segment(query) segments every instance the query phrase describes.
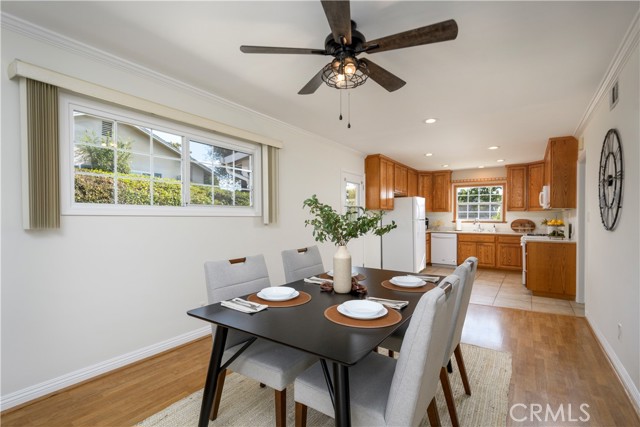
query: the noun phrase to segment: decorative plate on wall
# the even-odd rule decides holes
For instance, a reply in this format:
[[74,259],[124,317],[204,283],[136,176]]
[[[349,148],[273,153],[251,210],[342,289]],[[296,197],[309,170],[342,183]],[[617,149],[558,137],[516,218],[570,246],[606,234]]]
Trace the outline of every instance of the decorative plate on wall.
[[622,201],[623,179],[623,169],[624,165],[622,148],[619,136],[615,129],[610,129],[607,133],[604,139],[601,153],[599,171],[599,201],[601,220],[606,230],[612,231],[615,227],[619,218]]

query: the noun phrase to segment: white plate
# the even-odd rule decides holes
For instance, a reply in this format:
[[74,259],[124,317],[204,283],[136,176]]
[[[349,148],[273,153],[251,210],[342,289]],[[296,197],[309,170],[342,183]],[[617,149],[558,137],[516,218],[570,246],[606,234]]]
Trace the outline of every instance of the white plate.
[[359,313],[354,313],[349,311],[345,308],[343,303],[337,307],[338,312],[346,316],[351,318],[365,320],[369,320],[376,319],[382,317],[388,313],[388,311],[385,307],[380,304],[381,308],[378,312],[371,313],[367,314]]
[[292,288],[288,287],[280,286],[275,287],[270,287],[262,289],[261,291],[257,293],[257,297],[270,301],[284,301],[292,299],[298,296],[299,292]]
[[409,276],[397,276],[390,279],[391,283],[398,286],[403,287],[411,288],[424,286],[426,283],[425,281],[418,278],[413,277]]
[[[358,272],[354,269],[353,268],[351,272],[352,276],[353,277],[354,277],[358,275]],[[333,277],[333,270],[329,270],[326,274],[331,277]]]

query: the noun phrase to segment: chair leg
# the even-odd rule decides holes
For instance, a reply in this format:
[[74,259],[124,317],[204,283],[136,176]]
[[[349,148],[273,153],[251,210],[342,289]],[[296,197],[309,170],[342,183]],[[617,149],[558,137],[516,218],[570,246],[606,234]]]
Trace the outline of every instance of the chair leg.
[[261,388],[265,388],[267,386],[263,383],[259,383],[259,387]]
[[295,427],[306,427],[307,415],[307,406],[298,402],[295,402]]
[[459,427],[459,423],[458,418],[452,391],[449,380],[447,372],[445,367],[442,367],[440,371],[440,379],[442,386],[450,417],[451,421],[453,427]]
[[276,427],[286,427],[286,388],[282,390],[274,390],[275,392],[274,398],[275,404],[275,415]]
[[439,427],[442,425],[441,424],[437,408],[435,397],[431,400],[431,401],[428,407],[427,412],[429,420],[431,427]]
[[456,360],[461,376],[466,395],[471,395],[470,387],[462,354],[460,344],[458,344],[455,349],[454,352]]
[[392,358],[394,358],[395,352],[392,350],[388,350],[388,356]]
[[451,360],[449,360],[447,364],[447,372],[451,374],[453,372]]
[[227,372],[228,371],[224,370],[219,375],[217,380],[216,393],[213,404],[209,419],[213,421],[217,418],[217,415],[220,403],[221,397],[226,376]]

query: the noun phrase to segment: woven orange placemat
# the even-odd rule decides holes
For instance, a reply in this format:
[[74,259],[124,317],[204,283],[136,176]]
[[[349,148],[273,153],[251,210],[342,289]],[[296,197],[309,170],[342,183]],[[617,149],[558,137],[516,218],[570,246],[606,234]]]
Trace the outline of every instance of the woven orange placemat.
[[390,281],[386,280],[380,284],[384,287],[391,290],[405,292],[426,292],[431,290],[437,287],[432,283],[428,282],[424,285],[420,287],[403,287],[392,284]]
[[[318,275],[319,278],[332,280],[333,278],[333,277],[326,273],[321,273],[323,274]],[[361,281],[366,279],[366,276],[362,274],[359,274],[355,276],[352,276],[356,278],[356,280]]]
[[400,313],[393,309],[388,308],[388,313],[384,316],[380,318],[368,320],[363,320],[351,318],[340,313],[337,310],[338,305],[334,305],[325,310],[324,314],[327,319],[335,323],[346,326],[362,328],[378,328],[390,326],[400,322],[402,316]]
[[259,297],[255,294],[252,294],[247,297],[247,300],[256,303],[268,305],[270,307],[278,308],[287,307],[291,307],[301,305],[306,303],[311,300],[311,295],[303,291],[299,291],[299,295],[292,299],[284,301],[271,301],[265,300]]

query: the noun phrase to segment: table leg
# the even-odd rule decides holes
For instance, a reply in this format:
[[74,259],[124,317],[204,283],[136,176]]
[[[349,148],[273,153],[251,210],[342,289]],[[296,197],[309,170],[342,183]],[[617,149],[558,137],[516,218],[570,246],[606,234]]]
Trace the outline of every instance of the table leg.
[[351,427],[350,407],[349,382],[348,367],[344,365],[334,362],[333,365],[334,385],[335,391],[335,419],[337,427]]
[[203,396],[198,427],[207,427],[209,423],[209,417],[213,404],[213,400],[216,393],[218,375],[221,371],[222,359],[228,331],[228,329],[218,325],[216,331],[206,379],[204,387]]

